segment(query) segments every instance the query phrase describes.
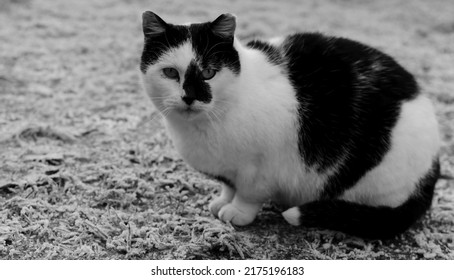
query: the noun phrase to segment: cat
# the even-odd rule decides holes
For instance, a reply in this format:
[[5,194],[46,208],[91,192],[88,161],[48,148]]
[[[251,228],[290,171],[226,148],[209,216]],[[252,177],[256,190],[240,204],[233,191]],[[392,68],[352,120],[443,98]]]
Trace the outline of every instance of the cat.
[[211,22],[177,25],[168,23],[152,12],[148,11],[143,14],[144,45],[140,66],[145,90],[155,107],[164,117],[167,130],[178,152],[188,164],[197,170],[223,182],[221,194],[208,205],[212,214],[223,221],[242,226],[252,223],[264,203],[270,200],[288,209],[281,214],[290,224],[328,229],[370,239],[387,239],[402,233],[415,223],[430,207],[439,173],[438,151],[440,144],[437,121],[430,100],[421,93],[413,76],[389,56],[375,49],[353,40],[316,33],[299,33],[269,40],[253,40],[243,45],[235,36],[236,17],[230,14],[223,14]]

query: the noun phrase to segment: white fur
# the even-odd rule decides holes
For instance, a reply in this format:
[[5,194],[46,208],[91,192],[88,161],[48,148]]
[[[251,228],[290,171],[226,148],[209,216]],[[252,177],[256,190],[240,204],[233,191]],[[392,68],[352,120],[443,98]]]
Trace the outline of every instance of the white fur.
[[273,45],[277,47],[281,45],[284,41],[286,37],[280,36],[282,37],[274,37],[269,39],[268,42],[272,45]]
[[392,133],[391,148],[380,164],[371,171],[357,183],[355,187],[349,190],[343,195],[343,199],[370,205],[383,205],[395,207],[401,204],[413,193],[416,184],[421,178],[430,168],[440,146],[437,123],[432,105],[430,101],[427,97],[420,95],[416,99],[403,104],[401,113],[398,121]]
[[298,208],[299,207],[293,207],[283,212],[282,214],[285,220],[290,224],[296,226],[300,225],[301,222],[300,219],[301,214]]
[[[235,39],[234,45],[240,55],[241,69],[239,77],[235,77],[233,73],[227,69],[221,71],[212,79],[208,81],[212,90],[213,100],[208,104],[195,101],[196,113],[189,113],[183,110],[186,105],[181,101],[183,80],[179,84],[162,76],[161,72],[163,67],[173,67],[178,69],[182,78],[190,61],[195,58],[189,43],[172,51],[149,68],[144,76],[145,87],[154,104],[165,116],[166,125],[176,148],[186,162],[199,171],[224,176],[235,184],[235,192],[224,189],[221,197],[210,204],[211,211],[223,220],[239,225],[250,223],[255,217],[263,202],[271,199],[289,206],[294,206],[316,200],[328,176],[336,171],[336,167],[321,174],[303,164],[298,148],[297,111],[298,104],[292,87],[280,68],[267,62],[265,55],[256,50],[246,49]],[[373,169],[350,190],[345,193],[343,199],[371,205],[398,206],[414,191],[416,181],[427,172],[438,149],[439,142],[435,117],[429,101],[424,97],[419,97],[403,105],[401,116],[393,132],[391,149],[380,165]],[[295,213],[291,210],[283,215],[289,222],[294,223]]]

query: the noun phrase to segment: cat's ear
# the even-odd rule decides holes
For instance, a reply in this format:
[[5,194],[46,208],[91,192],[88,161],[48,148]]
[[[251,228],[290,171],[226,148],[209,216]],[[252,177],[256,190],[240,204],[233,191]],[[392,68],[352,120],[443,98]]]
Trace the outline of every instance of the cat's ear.
[[211,30],[217,35],[224,38],[233,38],[236,26],[236,17],[231,14],[227,13],[221,15],[215,20],[211,23]]
[[142,21],[144,36],[146,37],[150,37],[155,36],[161,34],[165,32],[168,25],[164,20],[154,13],[150,11],[147,11],[142,14]]

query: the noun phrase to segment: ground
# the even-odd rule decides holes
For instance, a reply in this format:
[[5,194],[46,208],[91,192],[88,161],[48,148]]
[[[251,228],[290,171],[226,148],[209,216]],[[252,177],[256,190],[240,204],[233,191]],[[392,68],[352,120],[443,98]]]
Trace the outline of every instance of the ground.
[[286,224],[274,206],[266,205],[252,225],[239,228],[218,221],[208,211],[207,204],[219,190],[220,184],[208,179],[186,165],[175,151],[162,125],[162,121],[143,91],[138,68],[142,42],[140,15],[144,10],[152,10],[168,21],[178,23],[210,20],[227,11],[238,15],[238,38],[271,37],[298,31],[319,31],[333,35],[348,37],[376,47],[394,57],[417,77],[422,91],[432,99],[435,105],[443,141],[441,152],[442,172],[446,178],[454,175],[454,11],[453,0],[415,1],[332,0],[328,1],[189,1],[81,0],[77,1],[29,0],[3,0],[0,4],[0,259],[454,259],[454,180],[441,179],[437,185],[432,210],[410,230],[395,239],[384,241],[363,240],[335,232],[296,228]]

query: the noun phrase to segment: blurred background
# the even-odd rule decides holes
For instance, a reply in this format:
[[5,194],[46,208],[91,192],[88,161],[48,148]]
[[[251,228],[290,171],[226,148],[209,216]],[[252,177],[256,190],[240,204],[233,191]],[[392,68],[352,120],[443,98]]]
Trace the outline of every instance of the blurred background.
[[[438,98],[452,100],[454,91],[452,80],[454,76],[453,63],[454,41],[454,2],[450,0],[378,1],[367,0],[289,1],[190,1],[88,0],[74,1],[30,0],[1,0],[0,5],[0,131],[3,135],[24,122],[49,122],[84,130],[91,118],[107,117],[103,120],[95,120],[110,126],[134,126],[142,117],[151,112],[150,103],[144,100],[137,71],[142,44],[141,13],[146,10],[152,10],[168,22],[181,23],[214,20],[220,13],[231,12],[238,16],[237,36],[241,39],[250,39],[258,37],[271,37],[300,31],[320,31],[328,34],[352,38],[374,46],[392,55],[419,78],[426,91]],[[124,120],[119,124],[109,121],[114,117],[105,115],[113,115]]]
[[[0,255],[4,258],[127,258],[146,256],[150,258],[230,257],[235,258],[287,258],[290,246],[301,243],[301,233],[289,232],[286,242],[269,230],[266,209],[253,234],[235,233],[224,225],[218,225],[205,208],[218,184],[210,181],[186,166],[172,148],[156,112],[143,92],[138,68],[143,40],[141,22],[142,11],[151,10],[170,23],[210,21],[226,11],[237,15],[237,35],[240,40],[279,36],[293,32],[316,31],[350,38],[378,48],[394,57],[417,77],[422,89],[435,103],[444,145],[441,153],[444,173],[454,175],[454,0],[393,0],[259,1],[231,0],[227,1],[127,0],[0,0],[0,234]],[[389,247],[371,250],[377,244],[351,243],[363,251],[354,253],[353,258],[454,258],[453,249],[454,192],[451,183],[444,181],[438,186],[431,222],[426,222],[425,228],[431,228],[416,237],[408,236],[400,253]],[[335,246],[336,235],[323,236],[311,234],[304,237],[308,243],[300,244],[305,250],[292,251],[292,257],[333,258],[348,258],[351,253],[345,246],[346,240]],[[209,222],[196,219],[203,236],[190,237],[194,221],[184,220],[187,216],[207,218]],[[220,234],[209,231],[213,224],[222,229]],[[120,222],[126,220],[136,225],[128,229]],[[280,219],[279,215],[270,213],[272,220]],[[267,246],[283,249],[266,251]],[[262,251],[255,249],[255,244],[260,244]]]

